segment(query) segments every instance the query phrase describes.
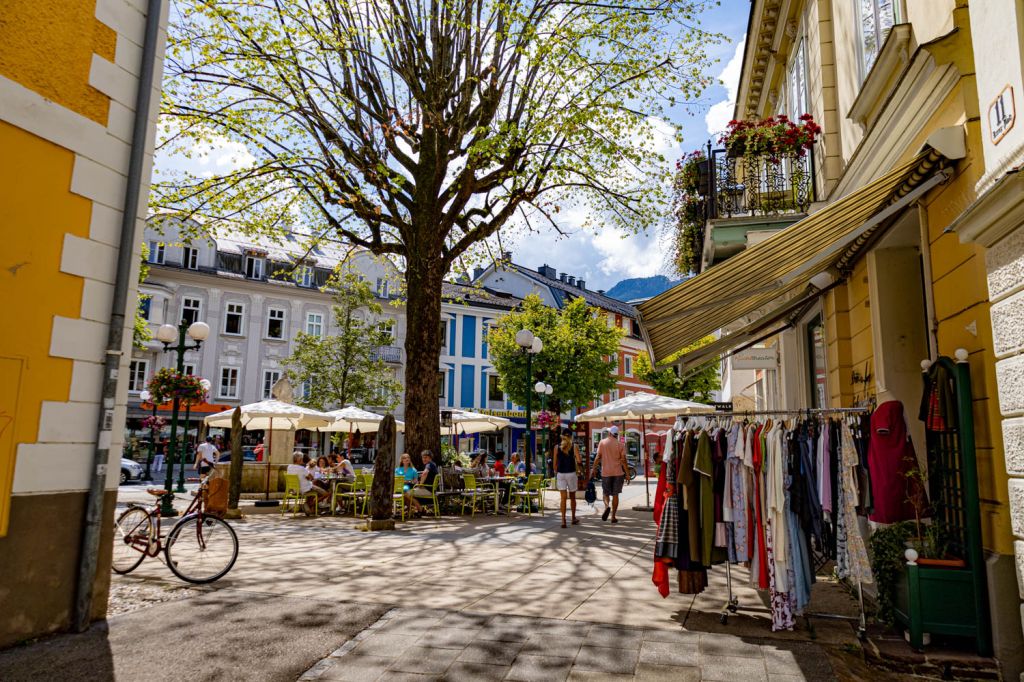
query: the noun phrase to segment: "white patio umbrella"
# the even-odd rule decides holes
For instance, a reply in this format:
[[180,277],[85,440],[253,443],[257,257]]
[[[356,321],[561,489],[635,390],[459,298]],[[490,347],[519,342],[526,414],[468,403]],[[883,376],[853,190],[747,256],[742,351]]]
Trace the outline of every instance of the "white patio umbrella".
[[[266,440],[266,460],[267,469],[265,499],[269,501],[270,463],[272,452],[272,434],[275,429],[288,431],[306,429],[312,430],[332,424],[334,419],[321,412],[275,399],[271,399],[241,406],[241,419],[243,430],[263,430],[268,432],[269,436]],[[210,427],[230,428],[233,409],[207,416],[203,421]]]
[[442,427],[442,435],[466,435],[500,430],[511,425],[511,420],[504,418],[466,410],[454,409],[452,413],[452,425],[448,427]]
[[[317,429],[322,432],[349,432],[374,433],[378,431],[384,416],[352,406],[323,413],[328,417],[332,417],[335,421],[330,425]],[[397,432],[404,432],[404,422],[396,420]]]
[[580,422],[597,422],[639,418],[641,422],[641,445],[644,453],[645,485],[647,503],[645,507],[634,507],[635,510],[651,511],[649,487],[649,456],[646,446],[646,431],[645,418],[673,418],[680,415],[708,413],[716,411],[713,406],[649,393],[635,393],[630,395],[577,415],[575,419]]

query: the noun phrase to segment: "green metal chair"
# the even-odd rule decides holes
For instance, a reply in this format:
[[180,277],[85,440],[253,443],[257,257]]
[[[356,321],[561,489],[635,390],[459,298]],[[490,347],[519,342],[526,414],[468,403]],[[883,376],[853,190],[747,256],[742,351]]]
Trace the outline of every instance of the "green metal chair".
[[363,509],[359,515],[365,516],[365,511],[369,490],[366,478],[362,476],[356,476],[355,480],[350,483],[346,483],[338,484],[338,487],[345,485],[350,486],[336,495],[342,500],[351,500],[353,516],[357,516],[357,506],[361,504]]
[[314,515],[318,514],[318,493],[314,490],[310,490],[305,493],[301,493],[301,486],[298,474],[284,474],[285,490],[281,511],[282,516],[287,511],[288,503],[292,502],[293,512],[293,516],[297,515],[304,505],[307,499],[313,498]]
[[471,516],[475,516],[478,501],[482,512],[486,512],[488,501],[493,501],[493,491],[489,488],[478,485],[474,474],[463,474],[464,488],[461,493],[462,501],[462,514],[464,515],[466,506],[469,505],[471,509]]
[[[441,480],[441,476],[439,472],[435,477],[429,489],[431,494],[430,498],[419,498],[422,499],[430,499],[433,505],[435,518],[440,516],[440,507],[437,493],[439,484]],[[416,485],[412,490],[420,489],[427,490],[426,486]]]
[[519,489],[513,491],[511,501],[513,506],[520,504],[524,504],[528,515],[532,515],[532,501],[537,500],[539,512],[542,516],[544,512],[544,497],[542,487],[544,477],[540,474],[531,474],[528,478],[523,488]]
[[404,487],[405,483],[404,478],[396,478],[394,482],[393,495],[393,503],[396,511],[400,509],[401,519],[403,521],[405,520],[406,510],[406,503]]

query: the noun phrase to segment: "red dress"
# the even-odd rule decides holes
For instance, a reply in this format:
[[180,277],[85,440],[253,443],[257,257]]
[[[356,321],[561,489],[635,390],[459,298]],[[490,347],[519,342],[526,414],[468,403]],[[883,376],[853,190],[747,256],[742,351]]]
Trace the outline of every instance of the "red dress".
[[[670,594],[670,588],[668,568],[669,562],[661,558],[655,557],[652,577],[652,581],[657,587],[660,594],[664,598]],[[653,515],[655,526],[660,524],[662,512],[665,504],[665,498],[667,491],[667,485],[665,479],[665,472],[666,466],[662,462],[659,472],[655,495]]]
[[873,509],[869,517],[871,521],[888,524],[915,518],[915,504],[921,516],[929,515],[923,487],[919,478],[909,474],[919,467],[912,442],[909,438],[903,405],[900,401],[888,401],[878,406],[871,416],[871,432],[868,449],[868,455]]
[[768,589],[770,585],[768,570],[768,561],[763,511],[761,502],[762,498],[763,470],[763,455],[761,435],[767,426],[762,424],[758,426],[754,434],[753,448],[754,480],[754,489],[753,504],[755,512],[757,565],[758,569],[757,580],[758,589]]

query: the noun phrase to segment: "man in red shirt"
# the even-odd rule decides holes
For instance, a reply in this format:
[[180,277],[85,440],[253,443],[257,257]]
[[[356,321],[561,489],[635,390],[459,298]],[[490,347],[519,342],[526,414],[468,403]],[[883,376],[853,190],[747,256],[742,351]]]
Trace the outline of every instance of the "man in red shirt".
[[600,441],[591,472],[591,478],[598,465],[601,469],[602,491],[605,505],[605,509],[602,515],[602,520],[607,520],[611,513],[611,523],[617,523],[616,515],[619,502],[619,498],[624,482],[626,469],[625,450],[622,444],[618,439],[618,429],[615,425],[607,430],[604,438]]

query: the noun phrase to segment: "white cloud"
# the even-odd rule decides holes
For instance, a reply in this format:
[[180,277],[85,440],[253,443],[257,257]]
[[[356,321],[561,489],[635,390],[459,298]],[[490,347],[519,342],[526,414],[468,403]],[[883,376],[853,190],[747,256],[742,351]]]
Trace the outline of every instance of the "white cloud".
[[711,106],[705,116],[706,127],[709,134],[716,136],[725,131],[729,122],[733,117],[742,65],[745,41],[745,34],[736,44],[734,54],[718,75],[726,90],[727,98]]
[[200,167],[211,165],[215,166],[222,172],[229,172],[245,168],[254,164],[256,160],[244,144],[218,135],[212,135],[208,142],[198,143],[192,146],[193,157]]

